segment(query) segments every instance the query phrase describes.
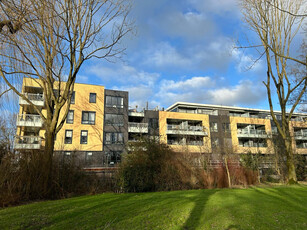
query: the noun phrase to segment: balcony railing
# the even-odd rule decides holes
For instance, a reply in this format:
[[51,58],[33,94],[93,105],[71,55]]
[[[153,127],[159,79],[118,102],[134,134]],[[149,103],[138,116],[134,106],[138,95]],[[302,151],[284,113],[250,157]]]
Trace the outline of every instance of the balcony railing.
[[264,143],[251,143],[245,142],[247,143],[239,144],[240,147],[266,147],[268,146]]
[[268,136],[267,132],[264,130],[252,130],[242,129],[238,129],[237,132],[237,136],[240,137],[248,137],[263,138],[267,138]]
[[42,120],[40,116],[41,115],[24,114],[18,114],[17,117],[17,126],[32,127],[38,127],[38,128],[42,127]]
[[167,144],[172,145],[184,145],[197,146],[201,146],[203,145],[203,141],[193,141],[177,140],[168,140]]
[[[35,94],[33,93],[24,93],[24,96],[30,100],[34,105],[39,106],[44,106],[44,95],[40,93]],[[29,105],[29,103],[21,97],[19,99],[19,104],[22,105]]]
[[168,124],[167,127],[167,134],[172,134],[189,135],[199,135],[206,136],[207,134],[207,132],[204,127],[200,126],[188,126],[176,125]]
[[41,137],[37,136],[16,136],[14,142],[14,149],[40,149],[41,145]]
[[137,133],[148,133],[148,123],[139,123],[129,122],[128,125],[128,132]]
[[299,143],[301,144],[297,144],[296,147],[297,148],[307,148],[307,143]]
[[307,139],[307,132],[305,131],[296,131],[294,134],[295,139]]
[[144,117],[145,113],[144,115],[144,112],[132,111],[130,111],[128,112],[129,116],[138,117]]

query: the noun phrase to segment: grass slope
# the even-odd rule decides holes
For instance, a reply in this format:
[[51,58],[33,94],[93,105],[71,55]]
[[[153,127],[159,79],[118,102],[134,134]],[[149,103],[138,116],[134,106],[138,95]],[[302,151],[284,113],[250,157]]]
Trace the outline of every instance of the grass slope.
[[295,186],[291,187],[281,186],[282,187],[262,188],[258,187],[246,189],[220,189],[164,192],[129,194],[104,194],[53,201],[41,202],[15,207],[0,210],[0,229],[307,229],[307,186]]

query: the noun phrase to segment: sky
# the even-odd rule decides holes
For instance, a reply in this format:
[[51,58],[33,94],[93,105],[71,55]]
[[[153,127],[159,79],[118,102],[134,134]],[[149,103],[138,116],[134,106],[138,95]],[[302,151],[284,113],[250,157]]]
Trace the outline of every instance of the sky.
[[185,102],[237,106],[267,109],[265,89],[262,81],[265,76],[265,63],[261,60],[253,65],[254,61],[258,56],[249,51],[235,48],[240,43],[244,42],[246,36],[249,36],[247,28],[243,25],[240,12],[235,0],[135,0],[131,15],[135,21],[136,35],[126,37],[124,43],[127,47],[124,58],[113,63],[100,60],[92,60],[81,71],[76,82],[104,85],[107,89],[115,89],[129,91],[129,101],[131,108],[143,108],[148,101],[149,108],[160,107],[166,108],[178,101]]
[[244,24],[236,0],[135,0],[130,15],[135,22],[136,32],[125,37],[122,43],[126,48],[125,55],[120,59],[109,62],[105,60],[92,59],[83,64],[76,82],[83,83],[103,85],[108,89],[129,91],[129,102],[131,108],[143,108],[148,101],[149,108],[166,108],[179,101],[184,102],[236,106],[264,109],[268,109],[266,91],[262,82],[266,76],[266,65],[263,59],[253,63],[260,55],[251,49],[237,49],[236,47],[247,42],[247,37],[253,41],[255,37]]

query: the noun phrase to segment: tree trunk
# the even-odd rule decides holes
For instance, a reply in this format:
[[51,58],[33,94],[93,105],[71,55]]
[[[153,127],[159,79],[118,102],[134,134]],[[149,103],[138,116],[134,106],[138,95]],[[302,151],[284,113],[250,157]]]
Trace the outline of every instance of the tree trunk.
[[286,161],[288,171],[287,178],[288,184],[297,184],[297,180],[295,168],[293,152],[292,146],[292,142],[291,137],[290,137],[285,140],[285,148],[287,160]]
[[47,126],[46,127],[45,139],[44,164],[44,184],[43,190],[46,197],[50,198],[52,197],[53,185],[52,180],[53,182],[53,177],[52,173],[53,169],[53,161],[54,143],[54,139],[55,135],[53,130]]
[[224,159],[225,163],[225,164],[227,175],[229,188],[233,187],[232,186],[231,183],[230,172],[229,171],[227,158],[226,155]]

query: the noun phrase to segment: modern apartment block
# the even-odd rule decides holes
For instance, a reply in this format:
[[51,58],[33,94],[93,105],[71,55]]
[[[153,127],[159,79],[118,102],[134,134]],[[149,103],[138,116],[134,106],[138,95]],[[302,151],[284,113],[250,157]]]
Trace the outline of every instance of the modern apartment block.
[[[170,115],[166,119],[167,124],[175,117],[183,116],[177,114],[185,114],[183,118],[178,119],[183,123],[190,123],[196,120],[201,123],[201,117],[206,117],[202,122],[203,127],[207,131],[209,140],[205,138],[203,140],[212,143],[207,145],[212,147],[207,150],[213,153],[224,151],[230,152],[236,154],[244,154],[249,152],[256,153],[269,154],[273,153],[273,147],[272,138],[277,135],[277,128],[271,118],[270,111],[266,110],[253,109],[237,107],[212,105],[190,103],[178,102],[166,109]],[[307,154],[307,150],[306,146],[307,140],[307,114],[301,113],[295,113],[292,117],[290,133],[291,132],[294,142],[293,149],[299,154]],[[160,133],[167,132],[167,144],[174,137],[168,134],[170,126],[167,129],[161,130]],[[280,113],[276,112],[278,120],[281,118]],[[190,125],[189,129],[194,129],[196,128]],[[165,118],[159,121],[164,122]],[[196,145],[201,143],[195,143],[191,142]],[[180,125],[177,129],[181,129]]]
[[[243,154],[250,152],[255,153],[272,154],[274,150],[272,138],[277,134],[277,130],[270,116],[270,112],[266,110],[179,102],[175,103],[164,111],[143,109],[129,109],[128,98],[128,91],[107,90],[102,86],[75,83],[73,96],[65,124],[56,136],[55,145],[55,151],[68,157],[75,155],[84,162],[85,167],[90,168],[104,167],[108,168],[116,166],[121,160],[121,155],[129,150],[126,145],[130,141],[137,141],[142,137],[154,138],[168,145],[176,151],[216,154],[222,153]],[[21,151],[39,149],[44,149],[44,125],[39,115],[26,101],[21,98],[19,99],[20,109],[17,119],[17,132],[14,145],[15,150]],[[293,149],[299,154],[307,155],[307,114],[295,113],[291,122],[291,131],[294,142]],[[33,104],[37,105],[40,110],[45,114],[45,99],[42,91],[37,82],[24,77],[22,91]]]

